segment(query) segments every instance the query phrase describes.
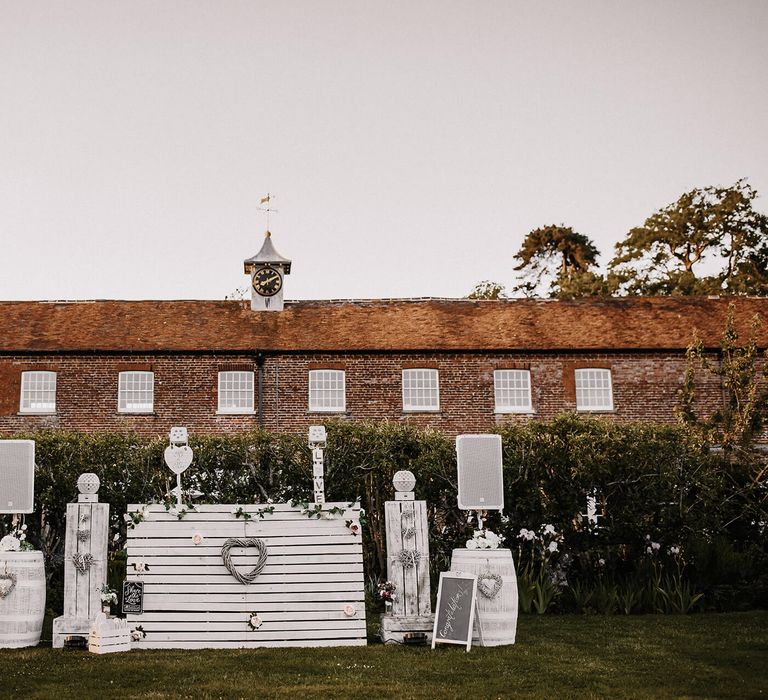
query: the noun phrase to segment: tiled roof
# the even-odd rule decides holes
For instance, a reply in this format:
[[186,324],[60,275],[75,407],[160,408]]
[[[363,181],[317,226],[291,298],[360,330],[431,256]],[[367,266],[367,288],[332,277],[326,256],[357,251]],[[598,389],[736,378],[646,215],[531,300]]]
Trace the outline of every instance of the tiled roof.
[[513,300],[481,301],[461,299],[301,301],[287,303],[283,312],[252,312],[247,301],[158,301],[0,302],[0,352],[115,351],[225,351],[500,350],[648,350],[685,349],[696,331],[709,347],[718,347],[729,303],[734,303],[737,330],[746,336],[755,313],[764,319],[757,337],[760,347],[768,347],[768,299],[659,297],[564,301],[544,300]]

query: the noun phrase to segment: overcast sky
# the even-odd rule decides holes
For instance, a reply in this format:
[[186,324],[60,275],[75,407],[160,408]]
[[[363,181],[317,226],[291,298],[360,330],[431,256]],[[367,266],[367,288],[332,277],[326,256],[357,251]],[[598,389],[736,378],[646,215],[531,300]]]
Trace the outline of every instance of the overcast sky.
[[294,261],[285,296],[294,299],[465,295],[479,279],[513,282],[513,256],[529,229],[562,222],[595,239],[607,262],[613,245],[632,227],[691,187],[732,183],[743,176],[762,193],[756,207],[768,212],[768,4],[765,0],[649,2],[381,1],[55,1],[0,0],[0,299],[115,298],[219,298],[247,283],[241,262],[260,248],[266,224],[258,200],[269,191],[277,194],[271,228],[276,249]]

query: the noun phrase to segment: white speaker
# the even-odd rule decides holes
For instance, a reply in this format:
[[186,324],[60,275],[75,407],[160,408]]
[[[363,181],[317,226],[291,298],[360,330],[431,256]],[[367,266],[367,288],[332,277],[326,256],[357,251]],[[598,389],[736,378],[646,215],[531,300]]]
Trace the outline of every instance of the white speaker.
[[31,513],[34,509],[35,442],[31,440],[0,440],[0,513]]
[[461,510],[502,510],[504,506],[502,464],[502,441],[500,435],[483,434],[479,435],[458,435],[456,441],[458,476],[458,505]]

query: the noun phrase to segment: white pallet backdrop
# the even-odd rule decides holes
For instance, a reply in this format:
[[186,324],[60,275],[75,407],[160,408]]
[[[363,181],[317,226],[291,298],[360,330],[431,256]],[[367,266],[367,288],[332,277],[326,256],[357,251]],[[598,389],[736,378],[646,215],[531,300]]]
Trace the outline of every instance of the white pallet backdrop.
[[[259,505],[242,505],[245,511],[253,514],[252,521],[234,517],[238,505],[202,505],[179,520],[160,505],[150,505],[148,518],[127,532],[128,579],[144,581],[144,613],[127,615],[131,628],[141,624],[147,637],[133,644],[134,648],[172,648],[366,645],[363,561],[361,535],[352,535],[344,521],[350,520],[359,525],[359,506],[349,507],[347,503],[325,503],[324,511],[337,506],[347,511],[331,520],[310,518],[288,504],[274,504],[275,512],[258,519]],[[226,569],[219,551],[227,538],[259,537],[267,544],[268,556],[263,572],[249,585],[239,583]],[[258,560],[254,550],[232,549],[232,560],[240,572],[249,573]],[[251,630],[248,624],[249,613],[258,613],[264,622],[258,630]],[[144,573],[135,572],[134,563],[143,563],[150,569]],[[205,540],[196,546],[191,539],[198,532]],[[344,608],[353,605],[355,616],[346,615]],[[129,512],[142,506],[128,505]]]

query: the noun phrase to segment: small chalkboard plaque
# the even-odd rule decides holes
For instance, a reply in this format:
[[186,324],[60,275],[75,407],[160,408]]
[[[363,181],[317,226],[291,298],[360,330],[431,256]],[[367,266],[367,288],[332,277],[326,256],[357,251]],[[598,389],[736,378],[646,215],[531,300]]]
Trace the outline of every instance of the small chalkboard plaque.
[[123,584],[123,589],[122,612],[125,614],[143,614],[144,581],[132,581],[126,580]]
[[436,643],[462,644],[466,645],[466,650],[470,651],[471,645],[476,605],[477,585],[477,579],[475,575],[453,572],[441,572],[439,583],[432,643],[433,650]]

